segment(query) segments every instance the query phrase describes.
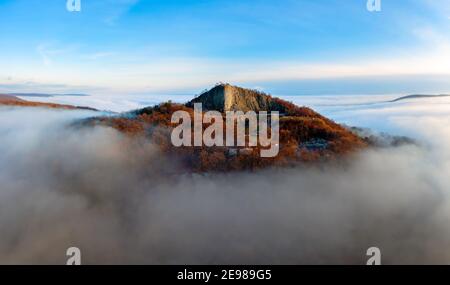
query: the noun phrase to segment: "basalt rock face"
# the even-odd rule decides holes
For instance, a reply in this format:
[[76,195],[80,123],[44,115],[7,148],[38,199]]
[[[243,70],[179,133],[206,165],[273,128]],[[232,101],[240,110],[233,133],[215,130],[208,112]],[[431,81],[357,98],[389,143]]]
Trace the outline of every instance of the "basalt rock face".
[[262,111],[279,111],[280,107],[272,98],[272,97],[261,92],[254,90],[246,89],[228,84],[220,84],[210,90],[205,92],[187,104],[188,107],[193,107],[194,103],[202,103],[202,107],[207,110],[215,110],[223,112],[230,111],[242,111],[244,112],[253,111],[257,112]]

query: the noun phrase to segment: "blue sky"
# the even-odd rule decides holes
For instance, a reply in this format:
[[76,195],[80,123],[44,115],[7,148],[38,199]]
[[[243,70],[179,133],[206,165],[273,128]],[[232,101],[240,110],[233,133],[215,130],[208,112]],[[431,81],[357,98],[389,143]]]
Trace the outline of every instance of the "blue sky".
[[0,0],[0,61],[3,67],[0,71],[0,92],[50,92],[103,94],[107,93],[130,94],[181,94],[197,92],[220,81],[224,81],[279,94],[307,94],[372,93],[450,92],[450,0],[382,0],[382,12],[370,13],[366,8],[366,0],[181,0],[81,0],[82,10],[79,14],[66,11],[66,0]]

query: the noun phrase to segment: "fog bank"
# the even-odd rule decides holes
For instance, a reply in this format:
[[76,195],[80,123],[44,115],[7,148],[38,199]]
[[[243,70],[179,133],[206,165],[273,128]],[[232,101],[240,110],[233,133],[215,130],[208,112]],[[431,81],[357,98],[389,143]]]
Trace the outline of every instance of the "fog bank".
[[422,147],[415,146],[367,151],[356,155],[344,166],[305,167],[294,169],[267,170],[251,173],[176,175],[177,162],[163,156],[150,142],[131,141],[110,128],[78,129],[67,127],[73,120],[90,116],[90,112],[32,109],[0,108],[0,264],[65,264],[65,250],[74,246],[81,248],[83,264],[212,264],[225,263],[246,264],[365,264],[367,248],[377,246],[382,250],[382,263],[450,263],[450,201],[449,197],[450,181],[450,116],[429,113],[418,118],[404,113],[395,119],[396,126],[416,135],[424,143]]

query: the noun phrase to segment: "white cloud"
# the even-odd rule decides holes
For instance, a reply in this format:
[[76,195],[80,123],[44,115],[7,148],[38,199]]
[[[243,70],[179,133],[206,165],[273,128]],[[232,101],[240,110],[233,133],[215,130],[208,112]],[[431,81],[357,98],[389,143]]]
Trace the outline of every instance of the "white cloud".
[[84,55],[81,56],[82,59],[93,60],[97,60],[102,58],[111,57],[117,55],[117,53],[115,52],[104,51],[102,52],[98,52],[90,54]]
[[40,45],[36,48],[38,52],[42,59],[43,64],[47,66],[49,66],[51,64],[51,60],[48,54],[44,45]]

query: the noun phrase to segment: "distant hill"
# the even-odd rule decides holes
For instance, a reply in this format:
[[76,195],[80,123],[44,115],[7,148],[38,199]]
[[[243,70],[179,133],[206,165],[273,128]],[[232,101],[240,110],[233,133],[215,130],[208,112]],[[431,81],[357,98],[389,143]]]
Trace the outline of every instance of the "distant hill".
[[39,107],[55,109],[59,109],[76,110],[74,109],[83,110],[87,110],[96,111],[98,110],[92,108],[86,107],[75,106],[50,103],[44,103],[31,101],[27,101],[11,95],[0,94],[0,105],[8,106],[31,107]]
[[416,94],[414,95],[410,95],[401,97],[391,101],[389,102],[396,102],[411,99],[429,98],[437,98],[450,97],[450,95],[445,94],[435,95],[428,95],[420,94]]
[[25,101],[14,96],[2,94],[0,94],[0,103],[5,102],[23,102]]
[[[299,163],[327,160],[333,160],[339,157],[367,147],[368,143],[349,130],[307,107],[300,107],[288,102],[254,90],[245,89],[227,84],[222,84],[214,87],[186,104],[165,103],[116,116],[92,118],[84,121],[82,125],[93,126],[98,125],[109,126],[132,137],[146,138],[157,144],[163,152],[182,162],[186,170],[203,172],[214,171],[224,171],[261,168],[273,166],[287,166]],[[273,158],[260,158],[260,147],[250,149],[229,147],[174,147],[171,142],[171,130],[176,126],[171,123],[172,114],[177,111],[182,110],[194,116],[193,103],[203,103],[204,110],[215,110],[220,112],[233,111],[279,111],[282,115],[280,119],[280,150],[278,156]],[[204,125],[203,131],[209,126]]]
[[76,93],[72,94],[68,93],[69,94],[56,94],[38,93],[10,93],[6,95],[8,95],[12,96],[29,97],[46,97],[65,96],[75,96],[79,97],[90,96],[87,94],[80,94]]

